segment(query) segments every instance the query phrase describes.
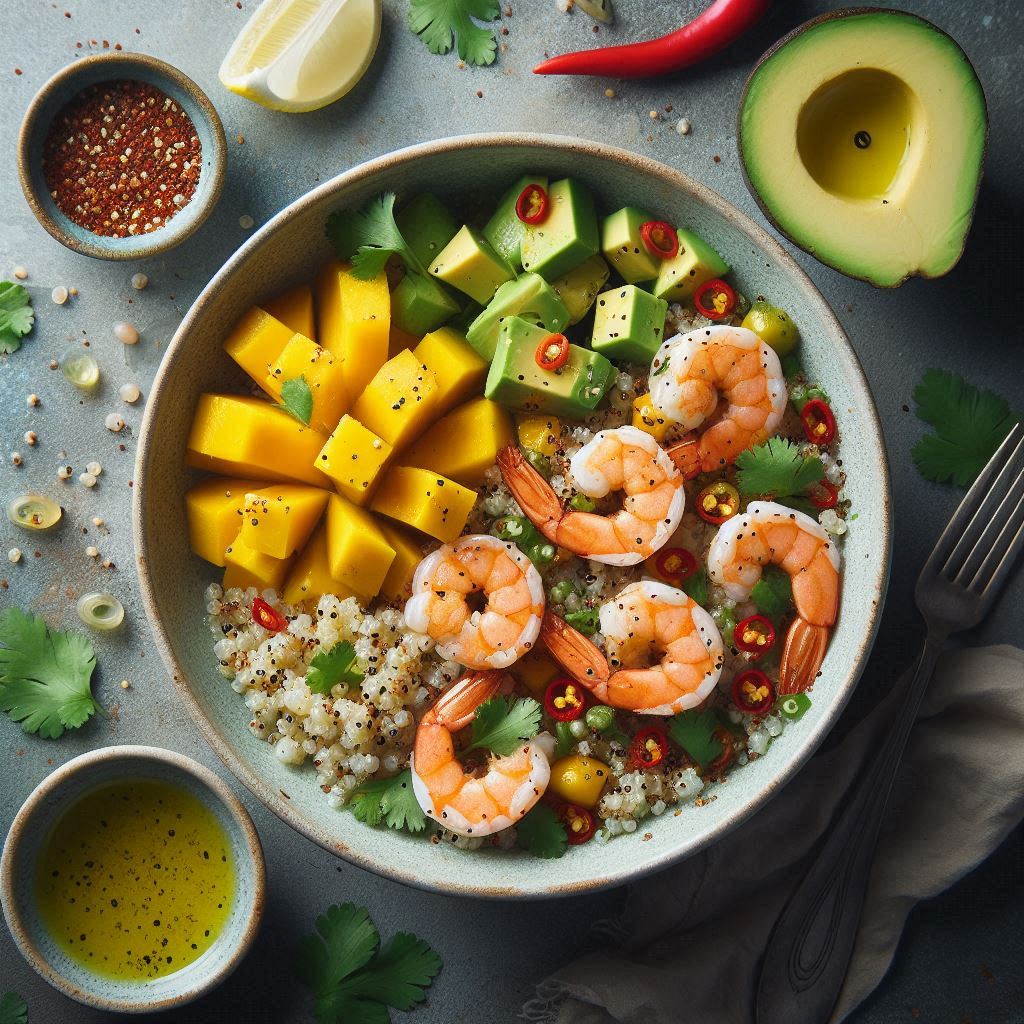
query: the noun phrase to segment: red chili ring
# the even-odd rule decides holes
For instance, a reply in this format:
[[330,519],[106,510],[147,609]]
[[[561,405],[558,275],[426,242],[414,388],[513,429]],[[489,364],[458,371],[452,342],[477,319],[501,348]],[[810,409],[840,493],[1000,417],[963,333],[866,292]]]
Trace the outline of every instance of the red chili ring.
[[[734,628],[734,645],[738,650],[760,656],[768,652],[773,647],[776,637],[776,632],[771,622],[762,615],[754,614],[740,621]],[[756,639],[748,642],[743,639],[744,635],[749,629],[764,638],[762,643],[758,643]]]
[[273,633],[279,632],[287,628],[288,622],[286,618],[263,599],[257,596],[252,602],[252,622]]
[[[544,707],[546,712],[558,722],[569,722],[579,719],[584,713],[586,709],[585,690],[578,682],[566,677],[555,680],[548,684],[544,696]],[[555,704],[558,699],[564,700],[562,705]]]
[[[587,809],[571,804],[566,804],[561,812],[560,817],[565,827],[570,845],[581,845],[587,842],[594,836],[597,827],[595,818]],[[585,824],[579,829],[574,828],[575,823],[581,821]]]
[[698,561],[694,555],[686,549],[679,547],[673,547],[660,550],[656,557],[655,564],[657,572],[664,577],[683,582],[692,577],[699,567]]
[[[629,757],[631,762],[635,767],[644,769],[655,767],[663,761],[667,751],[669,736],[665,729],[659,726],[650,726],[641,730],[634,737],[629,749]],[[654,742],[656,750],[651,750],[648,746],[648,742]]]
[[839,501],[838,490],[829,480],[822,479],[812,486],[808,493],[808,498],[815,507],[823,510],[836,507]]
[[[742,712],[758,715],[763,714],[771,708],[775,699],[775,689],[769,677],[762,670],[752,668],[745,671],[736,676],[732,683],[731,695],[734,705]],[[752,702],[745,691],[748,684],[754,688],[755,692],[763,690],[764,694]]]
[[535,361],[542,370],[553,372],[562,368],[568,361],[570,353],[570,343],[564,334],[551,334],[539,343],[535,352]]
[[[712,279],[701,285],[697,290],[694,296],[694,305],[697,311],[710,320],[717,321],[726,319],[735,311],[737,303],[737,297],[733,288],[723,280],[717,279]],[[715,304],[710,304],[706,301],[709,297],[723,295],[724,301],[721,309]]]
[[547,217],[549,201],[547,193],[543,187],[537,184],[531,183],[524,188],[517,199],[515,206],[516,217],[523,223],[530,225],[542,223]]
[[641,224],[640,231],[642,243],[649,254],[663,260],[673,259],[679,252],[679,240],[677,231],[672,225],[664,221],[649,221]]
[[801,417],[806,437],[812,442],[819,445],[825,445],[834,440],[837,432],[837,423],[833,412],[828,404],[821,399],[815,398],[805,403],[801,412]]

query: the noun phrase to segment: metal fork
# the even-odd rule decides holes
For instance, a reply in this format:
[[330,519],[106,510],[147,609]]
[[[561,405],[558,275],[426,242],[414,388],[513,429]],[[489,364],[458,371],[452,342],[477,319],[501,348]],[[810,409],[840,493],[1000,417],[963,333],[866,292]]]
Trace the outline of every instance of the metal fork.
[[925,645],[904,698],[876,759],[854,787],[818,854],[778,920],[768,944],[758,984],[756,1011],[757,1024],[825,1024],[834,1008],[849,965],[882,818],[905,745],[947,635],[976,626],[990,610],[1024,545],[1024,424],[1017,424],[970,488],[925,565],[916,584],[915,601],[928,629]]

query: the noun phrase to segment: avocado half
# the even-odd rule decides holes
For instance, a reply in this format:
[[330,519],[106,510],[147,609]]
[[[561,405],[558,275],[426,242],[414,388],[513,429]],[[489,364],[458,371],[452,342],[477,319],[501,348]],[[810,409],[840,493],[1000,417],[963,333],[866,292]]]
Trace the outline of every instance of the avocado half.
[[896,287],[911,276],[938,277],[948,272],[960,258],[972,218],[986,149],[988,118],[984,92],[972,65],[958,44],[936,26],[915,15],[887,9],[862,8],[833,12],[807,22],[781,40],[761,58],[746,82],[738,114],[738,145],[747,185],[765,214],[791,241],[836,270],[880,287]]

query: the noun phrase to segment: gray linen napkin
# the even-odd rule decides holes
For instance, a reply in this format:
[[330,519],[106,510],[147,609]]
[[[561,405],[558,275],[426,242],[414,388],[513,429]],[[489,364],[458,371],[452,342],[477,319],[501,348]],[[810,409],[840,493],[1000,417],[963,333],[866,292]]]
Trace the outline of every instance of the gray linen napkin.
[[[623,915],[608,927],[607,950],[586,955],[543,981],[522,1013],[526,1020],[553,1024],[750,1024],[759,962],[773,924],[803,870],[806,856],[827,828],[832,815],[889,721],[895,690],[834,748],[810,761],[792,782],[754,817],[705,852],[631,887]],[[957,651],[941,661],[911,738],[885,819],[851,966],[832,1021],[838,1024],[874,989],[888,969],[907,916],[916,902],[943,891],[992,852],[1024,815],[1024,651],[1000,646]]]

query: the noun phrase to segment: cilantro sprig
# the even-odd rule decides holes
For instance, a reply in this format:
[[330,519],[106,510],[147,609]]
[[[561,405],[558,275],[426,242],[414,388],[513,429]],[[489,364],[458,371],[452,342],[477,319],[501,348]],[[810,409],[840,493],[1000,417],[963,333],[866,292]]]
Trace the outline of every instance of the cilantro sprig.
[[341,683],[348,685],[361,683],[366,675],[358,666],[358,660],[355,649],[349,641],[340,641],[328,650],[320,650],[310,661],[306,677],[307,685],[312,692],[324,695],[329,694],[333,687]]
[[668,731],[673,741],[685,750],[688,755],[702,767],[706,766],[717,758],[722,752],[722,744],[714,735],[714,731],[720,725],[713,709],[683,711],[668,720]]
[[512,754],[519,745],[537,735],[540,726],[541,706],[535,699],[525,697],[512,700],[497,697],[482,703],[476,712],[472,724],[471,742],[467,750],[486,749],[503,757]]
[[802,454],[796,442],[773,437],[764,443],[742,452],[736,460],[738,486],[741,494],[755,496],[771,496],[776,499],[802,495],[812,486],[824,477],[824,465],[818,457]]
[[281,388],[281,401],[280,406],[305,425],[309,425],[313,409],[313,396],[304,375],[283,381]]
[[404,238],[394,217],[395,192],[386,192],[371,200],[359,210],[334,211],[328,218],[326,228],[328,237],[340,257],[352,261],[352,276],[366,280],[374,278],[381,272],[392,255],[397,255],[403,262],[408,273],[425,277],[427,272]]
[[917,416],[934,429],[934,433],[925,434],[912,449],[913,461],[923,477],[934,482],[951,481],[960,486],[969,486],[1008,434],[1017,420],[1006,401],[993,391],[975,388],[959,375],[939,369],[928,369],[913,394]]
[[0,284],[0,353],[9,354],[18,350],[21,346],[21,338],[30,332],[34,323],[34,314],[29,293],[23,286],[3,280]]
[[766,566],[761,577],[751,590],[750,598],[756,605],[759,613],[777,625],[790,609],[793,601],[791,580],[787,573],[773,566]]
[[393,829],[404,829],[411,832],[421,832],[426,826],[426,818],[417,801],[412,786],[411,771],[407,769],[393,777],[365,782],[356,788],[351,797],[349,804],[357,820],[373,826],[383,823]]
[[296,973],[314,992],[314,1015],[321,1024],[389,1024],[388,1006],[407,1012],[425,998],[426,991],[442,968],[442,960],[426,942],[409,933],[399,931],[384,945],[366,909],[347,903],[331,906],[316,922],[316,933],[302,938],[297,949]]
[[0,997],[0,1024],[26,1024],[28,1017],[28,1008],[23,998],[12,990]]
[[100,708],[91,693],[91,677],[96,665],[95,653],[90,641],[80,634],[49,629],[42,618],[10,607],[0,614],[0,710],[4,711],[28,733],[51,739],[59,738],[66,729],[78,728]]
[[568,843],[567,831],[552,808],[544,803],[538,803],[521,819],[517,827],[517,844],[531,854],[544,859],[555,859],[561,857],[566,851]]
[[492,30],[478,25],[476,21],[490,22],[498,18],[500,11],[498,0],[410,0],[408,11],[409,25],[432,54],[448,54],[455,45],[460,58],[468,64],[489,65],[495,61],[497,42]]

